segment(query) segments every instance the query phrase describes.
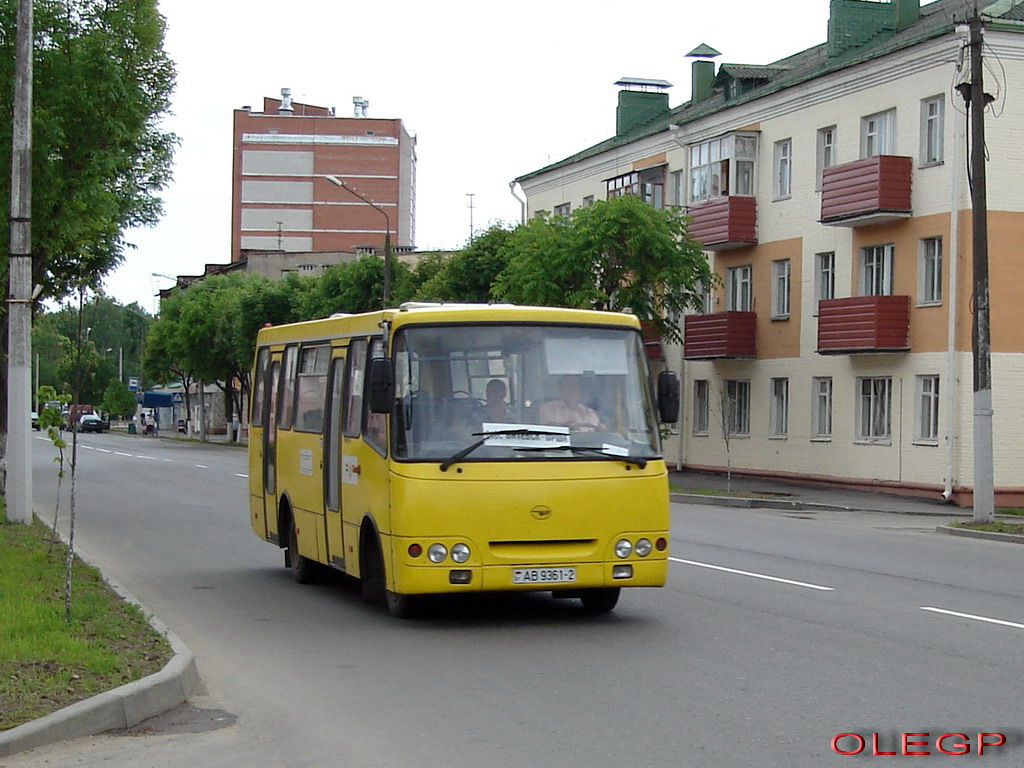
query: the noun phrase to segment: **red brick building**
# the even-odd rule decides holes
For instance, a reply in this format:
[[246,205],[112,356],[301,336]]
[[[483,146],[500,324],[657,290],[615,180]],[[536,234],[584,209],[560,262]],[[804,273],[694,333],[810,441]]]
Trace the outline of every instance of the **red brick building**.
[[[373,119],[365,116],[368,102],[356,96],[354,117],[335,117],[334,109],[292,102],[289,89],[282,89],[282,99],[265,98],[262,113],[246,106],[233,112],[232,262],[240,260],[242,249],[293,251],[349,251],[368,246],[383,250],[385,231],[390,229],[393,248],[410,248],[414,245],[416,164],[415,143],[400,119]],[[331,175],[344,183],[348,189],[331,181]]]

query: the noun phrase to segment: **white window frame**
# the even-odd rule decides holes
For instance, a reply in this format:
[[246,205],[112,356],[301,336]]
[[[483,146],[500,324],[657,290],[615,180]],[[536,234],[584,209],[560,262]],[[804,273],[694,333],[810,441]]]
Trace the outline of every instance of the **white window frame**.
[[918,298],[919,305],[937,305],[942,303],[942,236],[924,238],[919,241]]
[[920,161],[922,166],[938,165],[944,163],[944,95],[938,95],[921,101],[921,156]]
[[571,215],[571,203],[566,202],[553,207],[553,217],[558,218],[562,217],[567,218]]
[[832,435],[832,377],[812,377],[812,399],[811,430],[812,440],[830,440]]
[[915,442],[930,444],[938,444],[939,438],[939,416],[940,378],[938,374],[916,375],[915,392]]
[[856,442],[868,443],[891,444],[892,390],[892,378],[887,375],[877,377],[861,377],[857,378],[856,425]]
[[789,198],[792,192],[792,138],[776,141],[774,147],[774,183],[773,196],[776,201]]
[[832,125],[818,130],[816,148],[816,190],[820,190],[822,182],[824,169],[836,165],[836,126]]
[[859,283],[861,296],[893,295],[893,277],[894,245],[890,244],[868,246],[860,249],[860,278]]
[[787,319],[790,313],[791,264],[790,259],[774,260],[772,266],[771,301],[771,319]]
[[686,204],[686,180],[687,176],[685,170],[677,170],[670,173],[670,187],[672,195],[672,204],[678,207],[684,207]]
[[725,395],[725,407],[726,432],[731,437],[750,437],[750,380],[726,380]]
[[752,265],[747,265],[727,268],[726,274],[726,302],[728,311],[752,311],[753,302],[752,287]]
[[815,293],[817,299],[822,300],[835,298],[835,252],[820,252],[815,255],[815,274],[816,278]]
[[687,195],[690,205],[730,196],[754,196],[756,191],[755,174],[757,155],[757,136],[747,134],[730,134],[689,146],[689,170]]
[[866,116],[861,119],[861,158],[868,158],[883,155],[891,155],[896,153],[896,109],[890,109],[885,111]]
[[710,380],[694,380],[693,399],[693,418],[692,431],[694,435],[709,435],[710,397]]
[[771,438],[783,438],[788,436],[789,378],[771,378],[771,407],[769,419],[769,434]]

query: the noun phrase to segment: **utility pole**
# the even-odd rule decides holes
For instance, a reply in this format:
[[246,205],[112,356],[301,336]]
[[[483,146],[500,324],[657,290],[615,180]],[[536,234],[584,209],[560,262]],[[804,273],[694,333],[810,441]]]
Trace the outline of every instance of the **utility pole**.
[[987,99],[983,85],[982,44],[982,23],[976,9],[969,28],[971,75],[970,97],[972,208],[973,296],[974,309],[972,332],[974,402],[973,425],[974,450],[973,516],[974,522],[990,522],[994,520],[994,471],[990,325],[986,181],[984,115]]
[[474,237],[474,230],[473,215],[474,205],[473,205],[475,193],[465,193],[469,200],[468,206],[470,215],[469,222],[469,244],[472,245]]
[[32,268],[31,233],[31,158],[32,136],[31,130],[33,62],[33,0],[18,0],[12,126],[12,164],[8,314],[9,320],[8,397],[6,460],[7,464],[6,487],[7,515],[11,522],[30,524],[33,516],[32,505],[33,495],[30,436],[31,338]]

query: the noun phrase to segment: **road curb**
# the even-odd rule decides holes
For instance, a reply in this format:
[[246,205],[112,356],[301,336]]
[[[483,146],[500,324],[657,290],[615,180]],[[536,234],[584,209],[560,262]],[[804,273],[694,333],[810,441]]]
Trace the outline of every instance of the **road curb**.
[[1024,535],[1010,534],[997,532],[983,531],[954,527],[943,525],[936,528],[937,532],[951,535],[958,536],[999,541],[1010,543],[1024,544]]
[[839,505],[783,499],[719,496],[700,494],[670,493],[670,501],[680,503],[687,503],[742,508],[761,508],[786,510],[883,511],[894,514],[916,514],[942,516],[950,516],[950,511],[931,511],[925,510],[910,512],[898,510],[877,510],[862,506]]
[[123,587],[111,579],[76,549],[77,556],[100,572],[105,582],[123,599],[138,606],[147,616],[151,626],[169,640],[174,656],[160,671],[71,705],[37,719],[0,733],[0,757],[59,741],[102,733],[106,731],[131,727],[149,718],[170,710],[184,702],[197,690],[200,682],[194,654],[174,633]]

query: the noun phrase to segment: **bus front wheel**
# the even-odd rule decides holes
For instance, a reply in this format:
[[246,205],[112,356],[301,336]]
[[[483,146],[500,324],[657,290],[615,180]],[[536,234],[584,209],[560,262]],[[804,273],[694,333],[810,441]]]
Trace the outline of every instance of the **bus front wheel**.
[[392,617],[401,619],[412,618],[418,615],[420,611],[423,599],[418,596],[397,593],[387,590],[386,593],[386,601],[388,612]]
[[613,588],[600,588],[584,590],[580,596],[583,605],[586,610],[592,613],[607,613],[614,609],[618,601],[620,593],[620,588],[617,587]]

